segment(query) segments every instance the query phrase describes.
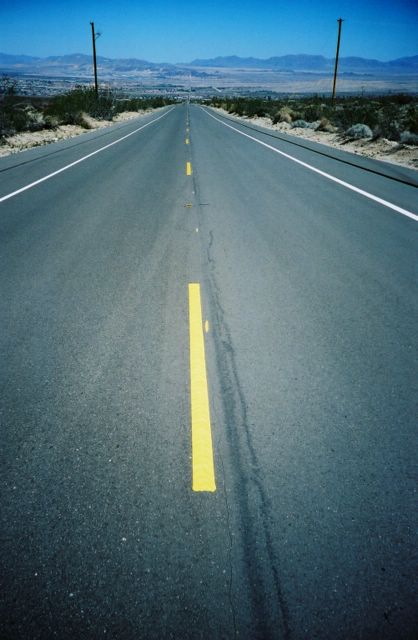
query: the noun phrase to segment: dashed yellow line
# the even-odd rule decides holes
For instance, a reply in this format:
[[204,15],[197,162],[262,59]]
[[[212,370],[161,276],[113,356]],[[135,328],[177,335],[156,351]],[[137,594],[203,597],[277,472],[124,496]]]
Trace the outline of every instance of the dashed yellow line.
[[185,140],[185,144],[188,145],[189,145],[189,138],[186,138]]
[[190,340],[190,365],[191,399],[192,447],[192,489],[196,492],[212,492],[216,491],[213,451],[210,416],[207,379],[201,306],[200,283],[189,283],[189,318]]
[[192,175],[192,169],[191,162],[187,162],[186,165],[186,175],[188,176]]

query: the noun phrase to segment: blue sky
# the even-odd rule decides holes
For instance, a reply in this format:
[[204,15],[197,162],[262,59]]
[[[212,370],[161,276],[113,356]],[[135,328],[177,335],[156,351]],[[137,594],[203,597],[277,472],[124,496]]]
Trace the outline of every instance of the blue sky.
[[387,60],[418,54],[418,0],[296,0],[266,0],[260,3],[253,0],[203,0],[199,2],[162,0],[116,0],[112,2],[93,0],[50,1],[0,0],[0,52],[43,56],[73,53],[90,53],[90,20],[94,20],[96,28],[103,33],[97,43],[98,54],[110,57],[135,57],[157,62],[188,62],[193,59],[227,55],[252,56],[264,58],[291,53],[318,54],[333,57],[335,51],[338,17],[344,18],[341,51],[342,56],[352,55]]

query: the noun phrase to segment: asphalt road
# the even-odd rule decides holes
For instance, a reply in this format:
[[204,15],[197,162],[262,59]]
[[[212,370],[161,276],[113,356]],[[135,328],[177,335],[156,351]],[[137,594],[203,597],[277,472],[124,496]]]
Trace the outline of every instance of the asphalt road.
[[[417,311],[418,181],[416,172],[263,133],[186,103],[125,125],[0,160],[1,384],[1,639],[247,639],[412,640],[418,636],[417,383]],[[216,490],[192,490],[194,455],[192,446],[189,283],[200,283],[204,352],[212,448]]]

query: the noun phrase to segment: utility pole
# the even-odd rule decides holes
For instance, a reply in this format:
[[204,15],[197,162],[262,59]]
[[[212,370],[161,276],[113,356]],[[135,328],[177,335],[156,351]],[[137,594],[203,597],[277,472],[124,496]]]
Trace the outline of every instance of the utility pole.
[[339,54],[341,35],[341,30],[343,19],[339,18],[338,21],[339,25],[338,34],[337,46],[335,64],[334,74],[333,89],[332,100],[334,104],[335,102],[336,88],[337,72],[338,68]]
[[92,34],[93,54],[94,74],[95,84],[95,88],[96,98],[98,95],[98,87],[97,70],[96,49],[96,42],[97,36],[98,38],[100,34],[95,34],[94,22],[90,22],[91,26]]

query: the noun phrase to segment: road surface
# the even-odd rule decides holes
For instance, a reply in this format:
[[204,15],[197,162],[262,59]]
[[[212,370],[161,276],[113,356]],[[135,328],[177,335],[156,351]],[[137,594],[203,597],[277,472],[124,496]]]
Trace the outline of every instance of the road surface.
[[245,126],[197,105],[182,104],[159,111],[135,121],[0,160],[1,360],[1,639],[224,639],[331,640],[349,639],[410,640],[418,636],[417,579],[417,319],[418,173]]

